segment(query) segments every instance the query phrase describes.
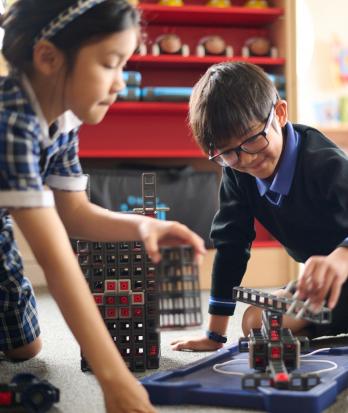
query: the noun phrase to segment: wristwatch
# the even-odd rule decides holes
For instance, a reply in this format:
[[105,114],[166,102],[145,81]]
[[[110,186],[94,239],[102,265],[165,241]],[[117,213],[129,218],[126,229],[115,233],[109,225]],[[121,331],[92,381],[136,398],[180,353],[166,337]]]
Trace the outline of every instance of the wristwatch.
[[206,336],[211,340],[220,343],[226,343],[227,341],[227,337],[219,334],[213,331],[208,330],[207,332],[206,330]]

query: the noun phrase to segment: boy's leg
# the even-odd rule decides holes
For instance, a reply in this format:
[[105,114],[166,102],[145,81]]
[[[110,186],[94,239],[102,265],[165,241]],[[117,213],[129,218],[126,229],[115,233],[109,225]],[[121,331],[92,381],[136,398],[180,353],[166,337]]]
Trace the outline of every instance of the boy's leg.
[[[255,306],[249,306],[245,311],[243,316],[242,323],[242,328],[245,338],[249,335],[251,329],[256,328],[261,328],[262,322],[262,313],[263,309]],[[296,335],[308,335],[306,329],[310,324],[310,322],[303,320],[297,320],[289,316],[283,315],[283,321],[282,328],[288,328]],[[279,290],[271,294],[278,296],[291,296],[283,290]]]
[[5,356],[9,359],[13,361],[22,361],[30,359],[36,356],[40,351],[42,347],[42,342],[41,337],[37,337],[34,341],[30,343],[17,348],[5,351],[4,352]]

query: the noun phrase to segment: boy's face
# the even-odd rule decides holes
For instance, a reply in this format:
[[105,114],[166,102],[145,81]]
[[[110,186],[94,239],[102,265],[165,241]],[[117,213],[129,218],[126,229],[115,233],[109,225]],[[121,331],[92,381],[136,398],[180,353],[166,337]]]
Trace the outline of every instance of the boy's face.
[[[276,103],[273,112],[271,109],[268,119],[269,127],[267,132],[267,121],[263,123],[258,123],[251,125],[250,132],[246,135],[240,138],[233,138],[230,145],[226,145],[224,148],[220,148],[219,152],[225,152],[222,156],[225,163],[232,168],[241,172],[246,173],[260,179],[272,178],[276,172],[279,161],[282,153],[283,145],[282,127],[287,123],[287,105],[286,101],[281,100]],[[230,151],[230,149],[238,148],[241,144],[247,151],[250,147],[251,152],[258,152],[253,154],[240,150],[237,157],[235,151]],[[252,138],[250,144],[248,139]],[[261,135],[264,133],[265,137]]]
[[65,110],[69,109],[73,111],[78,118],[82,121],[89,124],[97,124],[103,119],[111,105],[115,102],[117,95],[125,86],[122,75],[123,68],[135,49],[137,43],[138,33],[136,29],[131,28],[127,30],[107,36],[100,40],[87,45],[81,48],[78,53],[72,71],[68,76],[65,85]]

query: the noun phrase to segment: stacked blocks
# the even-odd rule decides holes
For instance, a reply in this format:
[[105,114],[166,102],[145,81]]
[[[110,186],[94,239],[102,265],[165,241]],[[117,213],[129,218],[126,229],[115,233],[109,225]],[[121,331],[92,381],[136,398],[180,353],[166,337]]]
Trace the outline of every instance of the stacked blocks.
[[164,328],[180,328],[201,325],[202,321],[201,304],[199,280],[198,267],[194,260],[192,248],[188,246],[183,246],[180,248],[162,248],[162,260],[159,264],[159,271],[161,275],[159,282],[160,296],[160,325]]
[[[193,249],[189,246],[167,247],[161,248],[162,259],[159,265],[155,265],[146,253],[143,243],[139,241],[107,242],[75,241],[74,246],[81,269],[89,285],[91,292],[113,340],[131,371],[142,371],[159,367],[160,347],[159,327],[183,327],[200,325],[202,321],[198,269],[194,259]],[[155,217],[160,208],[156,207],[156,174],[145,172],[142,176],[142,185],[143,207],[134,209],[134,213]],[[91,370],[82,354],[81,369],[85,371]]]
[[[156,268],[145,252],[143,244],[137,241],[109,243],[77,241],[77,255],[81,267],[102,317],[113,339],[125,361],[131,371],[142,371],[159,367],[160,336],[158,331],[159,323],[158,286],[156,278]],[[86,361],[82,355],[81,367],[83,371],[90,370]]]

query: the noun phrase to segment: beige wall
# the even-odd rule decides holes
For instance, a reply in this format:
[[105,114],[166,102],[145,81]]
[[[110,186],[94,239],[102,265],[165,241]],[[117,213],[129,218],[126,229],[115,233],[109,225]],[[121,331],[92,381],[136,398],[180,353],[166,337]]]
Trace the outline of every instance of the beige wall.
[[[291,280],[296,279],[299,269],[299,265],[291,259],[282,247],[255,247],[257,248],[252,248],[251,257],[248,264],[247,271],[241,284],[246,287],[260,288],[267,287],[277,287],[285,285]],[[211,281],[211,274],[213,262],[215,254],[215,250],[209,250],[200,270],[200,279],[201,289],[207,290],[210,289]]]
[[348,47],[348,32],[347,27],[348,5],[347,0],[297,0],[297,16],[296,20],[297,30],[297,81],[298,121],[302,123],[313,124],[317,124],[314,108],[315,101],[316,102],[348,95],[348,85],[344,85],[338,81],[337,71],[337,67],[335,63],[335,52],[333,46],[333,42],[335,38],[340,40],[345,47]]

